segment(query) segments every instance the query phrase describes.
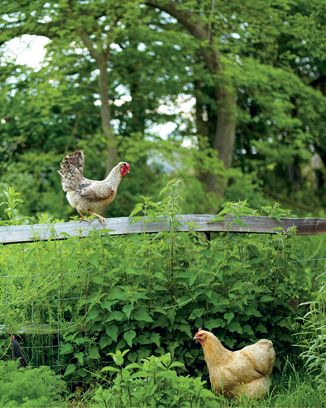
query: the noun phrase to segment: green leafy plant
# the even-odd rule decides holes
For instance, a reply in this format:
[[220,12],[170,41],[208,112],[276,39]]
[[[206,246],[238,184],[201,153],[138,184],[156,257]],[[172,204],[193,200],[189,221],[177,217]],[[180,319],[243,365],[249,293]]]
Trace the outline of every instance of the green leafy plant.
[[19,369],[16,362],[0,362],[0,406],[6,408],[13,408],[17,407],[26,408],[42,408],[46,407],[53,408],[58,408],[66,406],[63,401],[62,397],[66,387],[60,376],[57,375],[47,367],[31,368]]
[[19,205],[23,203],[23,201],[20,197],[20,193],[16,191],[13,187],[9,186],[8,189],[3,191],[3,195],[5,196],[6,201],[0,203],[0,206],[4,206],[4,213],[5,213],[8,220],[3,222],[7,224],[20,224],[26,220],[26,217],[23,217],[20,213],[19,209]]
[[[213,331],[227,347],[234,349],[247,345],[265,336],[273,341],[279,358],[295,352],[293,333],[298,330],[297,314],[304,313],[297,305],[312,298],[320,285],[320,280],[315,278],[323,271],[323,262],[317,260],[323,256],[325,238],[277,234],[272,235],[238,234],[227,233],[217,234],[209,241],[204,234],[178,231],[177,215],[184,207],[182,183],[171,181],[157,202],[146,197],[136,209],[133,216],[146,215],[153,219],[168,220],[168,230],[155,234],[143,234],[115,237],[94,232],[84,239],[77,237],[62,241],[38,242],[27,245],[4,246],[0,253],[0,318],[9,334],[24,328],[23,342],[28,360],[34,365],[47,363],[52,366],[61,367],[66,379],[73,382],[91,382],[90,372],[95,372],[108,361],[108,354],[118,350],[131,349],[125,357],[127,363],[134,363],[151,355],[170,353],[172,358],[183,362],[189,374],[207,373],[201,350],[191,339],[198,326]],[[248,213],[249,208],[229,204],[230,211],[238,217]],[[4,356],[10,354],[4,343]],[[37,332],[37,327],[42,327],[43,333]]]
[[212,221],[221,221],[226,220],[227,223],[231,225],[233,223],[241,225],[241,226],[245,226],[245,222],[240,217],[247,216],[251,216],[256,215],[257,211],[249,207],[246,200],[242,201],[236,202],[227,202],[223,203],[222,207],[223,207],[221,211],[216,215]]
[[[172,362],[171,355],[167,354],[160,357],[156,357],[152,356],[141,360],[141,363],[134,363],[123,366],[125,362],[123,358],[127,351],[122,352],[110,353],[110,354],[118,368],[110,366],[102,367],[101,375],[97,377],[99,381],[108,384],[100,387],[96,390],[92,399],[95,403],[92,407],[142,407],[189,407],[198,408],[203,406],[208,407],[212,407],[216,406],[216,398],[213,393],[204,387],[205,382],[198,378],[191,378],[188,376],[179,375],[176,370],[184,370],[183,364],[179,362]],[[107,373],[114,373],[116,374],[105,382],[103,377]]]

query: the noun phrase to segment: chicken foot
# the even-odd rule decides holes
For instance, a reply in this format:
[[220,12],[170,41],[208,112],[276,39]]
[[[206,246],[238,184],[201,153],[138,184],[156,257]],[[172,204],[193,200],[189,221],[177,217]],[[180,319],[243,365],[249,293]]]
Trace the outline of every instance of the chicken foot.
[[105,217],[102,216],[94,212],[91,212],[90,214],[95,216],[97,217],[99,221],[102,225],[105,224],[106,220]]
[[[102,216],[94,212],[89,211],[91,212],[89,212],[90,215],[94,215],[99,221],[102,225],[105,224],[106,219]],[[80,221],[83,222],[81,221],[86,221],[88,220],[85,220],[85,218],[84,214],[77,210],[78,213],[80,217]]]
[[78,213],[80,217],[80,222],[86,221],[85,220],[84,215],[79,211],[77,210]]

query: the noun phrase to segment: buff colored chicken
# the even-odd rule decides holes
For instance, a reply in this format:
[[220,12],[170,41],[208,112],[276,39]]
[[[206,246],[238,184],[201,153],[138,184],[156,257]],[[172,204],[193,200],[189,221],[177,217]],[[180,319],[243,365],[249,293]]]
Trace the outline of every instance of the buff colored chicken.
[[194,339],[200,343],[204,352],[204,357],[208,367],[209,374],[211,385],[215,393],[229,397],[235,397],[246,396],[253,399],[262,397],[268,393],[271,383],[270,376],[272,372],[275,360],[275,353],[272,342],[266,339],[260,340],[254,344],[247,346],[240,350],[233,352],[225,348],[214,334],[199,328]]
[[67,200],[72,207],[76,209],[83,220],[85,214],[95,215],[101,223],[105,223],[105,218],[95,212],[99,209],[104,208],[113,202],[117,193],[118,187],[123,177],[129,173],[130,169],[129,163],[125,162],[121,162],[114,167],[106,178],[100,181],[96,180],[92,180],[85,178],[83,174],[84,164],[84,155],[82,151],[78,150],[64,157],[61,163],[59,173],[61,177],[62,188],[66,193]]

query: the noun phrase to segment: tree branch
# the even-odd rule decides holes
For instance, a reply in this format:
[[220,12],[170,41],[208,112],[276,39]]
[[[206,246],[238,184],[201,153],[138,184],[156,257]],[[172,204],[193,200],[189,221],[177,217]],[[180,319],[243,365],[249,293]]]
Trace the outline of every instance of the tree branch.
[[145,4],[151,7],[153,7],[166,12],[178,20],[195,39],[206,43],[202,47],[202,55],[205,61],[205,63],[210,72],[213,74],[222,69],[220,61],[220,54],[217,48],[213,46],[212,40],[209,31],[209,27],[206,27],[205,23],[200,21],[197,15],[191,11],[183,9],[183,10],[178,9],[177,4],[171,0],[165,1],[149,0],[145,0]]
[[166,12],[177,19],[192,35],[198,39],[203,40],[208,40],[208,35],[207,30],[203,26],[198,24],[198,17],[192,12],[188,10],[182,10],[178,9],[176,3],[170,0],[168,1],[164,1],[146,0],[144,3],[151,7],[157,8],[162,11]]
[[104,59],[104,55],[97,50],[94,45],[87,32],[82,28],[78,28],[77,30],[80,37],[85,46],[91,55],[98,63],[102,61]]

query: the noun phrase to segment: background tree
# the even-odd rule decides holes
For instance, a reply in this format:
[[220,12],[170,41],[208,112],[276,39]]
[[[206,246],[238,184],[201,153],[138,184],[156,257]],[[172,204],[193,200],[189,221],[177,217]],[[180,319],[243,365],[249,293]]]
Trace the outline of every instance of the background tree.
[[[23,195],[26,210],[33,213],[47,210],[57,216],[64,216],[68,210],[62,195],[57,199],[60,186],[56,173],[59,161],[65,153],[79,147],[85,149],[87,157],[86,170],[91,177],[102,177],[118,156],[130,160],[138,183],[128,182],[122,187],[120,208],[114,206],[109,210],[112,215],[124,214],[131,209],[139,194],[156,194],[168,177],[180,175],[190,183],[187,202],[193,211],[217,210],[224,192],[224,199],[248,199],[252,205],[276,199],[299,211],[308,211],[312,201],[318,212],[322,207],[325,165],[323,122],[325,118],[325,97],[323,87],[325,44],[323,34],[325,2],[294,2],[286,0],[246,2],[152,0],[148,1],[129,0],[122,5],[109,1],[68,1],[56,2],[34,1],[24,5],[4,1],[1,6],[2,81],[0,90],[1,146],[0,180],[3,186],[13,184]],[[6,41],[26,33],[49,37],[46,59],[41,67],[33,69],[6,59]],[[171,129],[165,143],[156,136],[161,126]]]

